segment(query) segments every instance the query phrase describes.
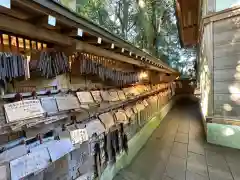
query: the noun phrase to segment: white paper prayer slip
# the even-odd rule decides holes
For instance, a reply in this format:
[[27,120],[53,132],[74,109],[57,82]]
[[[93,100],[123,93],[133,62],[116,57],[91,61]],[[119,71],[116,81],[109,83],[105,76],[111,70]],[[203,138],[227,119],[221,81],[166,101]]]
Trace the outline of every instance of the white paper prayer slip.
[[103,101],[111,101],[111,97],[108,91],[100,91]]
[[123,88],[123,91],[124,93],[127,97],[130,96],[131,92],[131,89],[129,88]]
[[5,166],[0,166],[0,180],[7,180],[7,167]]
[[14,122],[29,119],[43,116],[44,112],[44,111],[39,100],[21,100],[23,101],[13,102],[15,103],[4,104],[4,110],[5,108],[7,122]]
[[126,97],[123,91],[117,91],[118,95],[120,100],[125,100],[126,98]]
[[57,121],[62,120],[69,117],[68,116],[67,114],[60,114],[58,115],[50,116],[46,118],[45,119],[44,124],[50,124]]
[[110,98],[111,99],[109,100],[114,102],[115,101],[119,101],[119,99],[117,91],[109,91]]
[[78,109],[80,108],[80,104],[77,98],[78,97],[76,97],[72,95],[66,95],[64,96],[58,96],[54,97],[56,98],[56,101],[58,106],[58,110],[61,111],[69,110],[74,109]]
[[0,164],[4,163],[5,162],[9,162],[14,159],[18,158],[26,154],[27,154],[27,147],[24,145],[19,145],[15,147],[5,151],[0,154]]
[[[86,161],[89,161],[90,157],[89,158],[90,149],[89,142],[86,142],[82,144],[78,147],[80,148],[76,148],[75,150],[71,152],[71,160],[69,164],[69,168],[74,169],[72,168],[76,169],[81,167],[80,166],[84,164],[84,166],[87,165],[83,163],[87,163],[85,162],[90,163]],[[83,166],[81,168],[83,171]],[[90,166],[86,167],[87,168]]]
[[73,145],[70,139],[61,139],[63,140],[59,140],[53,143],[48,146],[48,150],[52,161],[55,161],[59,159],[65,155],[70,152],[74,149]]
[[41,144],[40,141],[41,140],[36,140],[36,141],[27,145],[26,146],[28,150],[29,150],[38,146]]
[[107,131],[113,126],[114,126],[115,122],[114,124],[114,120],[112,115],[109,111],[108,113],[101,114],[100,113],[99,118],[103,123],[104,124]]
[[81,144],[86,141],[88,141],[89,138],[88,137],[87,129],[75,129],[77,130],[70,131],[70,136],[73,144]]
[[132,108],[134,113],[137,114],[138,112],[137,107],[136,109],[136,105],[135,104]]
[[99,103],[100,102],[102,102],[102,99],[100,91],[91,91],[91,93],[95,101]]
[[145,105],[144,107],[143,103],[137,103],[136,106],[137,111],[139,112],[145,109]]
[[18,180],[28,175],[38,171],[45,168],[49,165],[50,161],[50,157],[47,149],[46,148],[38,151],[27,154],[17,159],[13,160],[10,162],[11,176],[11,180]]
[[47,112],[48,115],[56,114],[58,111],[57,102],[56,104],[56,99],[53,97],[43,97],[45,98],[41,98],[41,103],[43,108],[45,112]]
[[128,118],[124,110],[122,109],[121,109],[116,112],[115,113],[116,119],[118,123],[122,123],[127,124],[128,122]]
[[92,120],[86,124],[86,127],[89,138],[91,138],[94,133],[97,133],[95,134],[99,135],[105,132],[105,129],[103,125],[100,121],[101,120],[96,119],[94,120]]
[[131,107],[126,107],[125,110],[125,112],[128,118],[131,118],[134,113]]
[[92,96],[90,92],[77,92],[77,96],[81,104],[87,104],[94,103],[93,97]]

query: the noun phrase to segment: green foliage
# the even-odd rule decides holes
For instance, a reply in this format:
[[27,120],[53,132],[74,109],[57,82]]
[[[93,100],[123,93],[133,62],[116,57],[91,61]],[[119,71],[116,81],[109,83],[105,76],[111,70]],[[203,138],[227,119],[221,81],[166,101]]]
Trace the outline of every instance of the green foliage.
[[76,9],[77,13],[94,22],[111,32],[128,41],[134,45],[159,58],[173,67],[179,67],[182,73],[185,67],[190,65],[187,61],[182,59],[190,58],[195,53],[190,53],[189,50],[181,49],[178,36],[178,31],[176,23],[174,4],[174,0],[104,0],[76,0]]

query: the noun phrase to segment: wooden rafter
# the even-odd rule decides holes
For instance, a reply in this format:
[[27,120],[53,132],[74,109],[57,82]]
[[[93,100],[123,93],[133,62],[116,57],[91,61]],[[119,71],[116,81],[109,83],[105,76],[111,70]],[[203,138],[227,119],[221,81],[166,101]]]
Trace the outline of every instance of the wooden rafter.
[[190,0],[192,1],[186,0],[176,0],[176,13],[178,18],[179,33],[182,43],[183,46],[192,46],[197,44],[198,22],[198,18],[199,20],[198,14],[199,4],[199,0]]

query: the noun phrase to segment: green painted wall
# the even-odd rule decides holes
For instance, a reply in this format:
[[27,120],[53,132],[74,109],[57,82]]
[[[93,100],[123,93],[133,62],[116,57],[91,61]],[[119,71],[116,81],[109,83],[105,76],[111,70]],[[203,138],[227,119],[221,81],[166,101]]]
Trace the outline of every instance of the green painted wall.
[[128,166],[147,141],[154,131],[160,124],[162,120],[166,115],[172,107],[175,101],[173,98],[164,108],[154,115],[151,119],[129,142],[129,150],[128,154],[124,153],[120,155],[117,159],[116,163],[113,165],[108,165],[108,166],[103,173],[101,177],[101,180],[112,180],[119,171],[124,168]]
[[207,123],[207,141],[210,143],[228,147],[240,149],[240,127],[238,126],[222,124],[211,123]]

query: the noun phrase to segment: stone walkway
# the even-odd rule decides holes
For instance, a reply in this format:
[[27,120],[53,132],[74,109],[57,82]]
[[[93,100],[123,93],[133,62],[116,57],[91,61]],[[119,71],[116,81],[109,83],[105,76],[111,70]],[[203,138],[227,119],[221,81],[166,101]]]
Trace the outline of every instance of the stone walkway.
[[200,116],[196,105],[190,104],[191,105],[180,106],[176,106],[166,117],[158,128],[154,132],[151,137],[129,167],[121,171],[113,180],[240,180],[240,151],[209,144],[205,141],[204,133]]

